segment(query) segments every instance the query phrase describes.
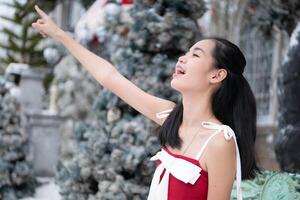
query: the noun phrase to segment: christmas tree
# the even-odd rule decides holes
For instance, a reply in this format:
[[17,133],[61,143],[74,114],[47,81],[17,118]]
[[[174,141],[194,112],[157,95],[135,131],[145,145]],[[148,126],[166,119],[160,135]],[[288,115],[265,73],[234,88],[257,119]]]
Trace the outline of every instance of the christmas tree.
[[43,66],[46,64],[45,60],[43,56],[43,50],[39,46],[40,42],[42,38],[38,32],[33,31],[31,26],[32,22],[36,21],[37,17],[34,13],[34,5],[38,2],[35,0],[30,0],[22,1],[14,0],[9,3],[1,3],[10,8],[14,9],[14,15],[10,17],[11,16],[5,16],[4,13],[0,14],[1,18],[10,22],[11,26],[9,27],[5,27],[0,31],[7,37],[7,42],[4,44],[0,44],[0,48],[2,48],[6,51],[6,55],[0,59],[0,62],[7,64],[12,63],[25,63],[33,67],[38,67]]
[[0,85],[0,199],[9,200],[16,200],[19,198],[27,196],[32,196],[36,185],[36,181],[33,175],[32,167],[30,165],[26,160],[26,156],[25,154],[27,146],[26,145],[27,139],[21,131],[20,112],[20,108],[19,104],[15,98],[11,96],[4,86],[4,82],[1,82]]

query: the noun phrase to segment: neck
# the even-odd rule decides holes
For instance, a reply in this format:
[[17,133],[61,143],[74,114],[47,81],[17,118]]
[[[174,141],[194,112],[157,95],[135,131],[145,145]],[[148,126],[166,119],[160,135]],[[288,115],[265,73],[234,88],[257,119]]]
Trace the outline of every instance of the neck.
[[212,111],[211,98],[210,100],[211,95],[203,95],[205,94],[198,95],[192,94],[194,95],[183,95],[182,101],[183,105],[183,112],[182,127],[189,128],[199,127],[203,121],[207,121],[211,120],[215,118]]

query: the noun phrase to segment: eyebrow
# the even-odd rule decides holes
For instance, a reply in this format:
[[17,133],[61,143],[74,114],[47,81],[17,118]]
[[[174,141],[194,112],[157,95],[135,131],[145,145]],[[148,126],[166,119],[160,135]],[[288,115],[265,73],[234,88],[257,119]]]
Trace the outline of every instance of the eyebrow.
[[203,54],[206,54],[203,49],[199,47],[195,47],[194,50],[195,51],[202,51]]

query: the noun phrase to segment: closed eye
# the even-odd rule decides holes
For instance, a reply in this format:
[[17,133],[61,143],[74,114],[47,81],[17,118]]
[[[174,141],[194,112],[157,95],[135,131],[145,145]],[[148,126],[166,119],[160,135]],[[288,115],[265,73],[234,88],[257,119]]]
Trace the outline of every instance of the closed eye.
[[[184,55],[181,56],[186,56],[192,51],[187,51]],[[199,57],[200,57],[200,55],[193,53],[192,56]]]

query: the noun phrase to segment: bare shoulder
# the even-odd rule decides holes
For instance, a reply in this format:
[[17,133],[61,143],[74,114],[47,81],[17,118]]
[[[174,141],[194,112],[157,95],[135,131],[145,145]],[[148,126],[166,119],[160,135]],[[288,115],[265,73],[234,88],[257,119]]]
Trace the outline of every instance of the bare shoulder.
[[228,153],[233,152],[234,154],[235,150],[235,143],[233,138],[229,139],[230,140],[225,139],[224,134],[224,132],[222,131],[211,139],[209,146],[209,151],[216,152],[220,152],[218,153],[225,152],[223,153],[228,152]]
[[209,143],[210,144],[207,146],[206,165],[208,172],[210,169],[214,169],[222,163],[223,168],[224,167],[229,168],[235,167],[236,156],[235,153],[235,143],[233,138],[226,140],[223,132],[221,132],[213,137]]
[[235,176],[236,168],[235,142],[233,138],[226,140],[223,131],[213,137],[209,143],[207,147],[206,165],[208,173],[209,184],[208,189],[208,199],[230,199],[230,195]]
[[207,151],[210,156],[208,157],[213,157],[217,156],[218,157],[222,157],[224,156],[228,158],[229,157],[235,157],[235,143],[233,138],[232,138],[228,140],[225,139],[223,132],[220,133],[213,137],[209,143]]
[[224,136],[223,131],[213,137],[208,146],[206,160],[206,165],[208,173],[209,181],[209,186],[208,199],[230,199],[230,194],[235,177],[236,167],[235,143],[233,138],[226,140]]

